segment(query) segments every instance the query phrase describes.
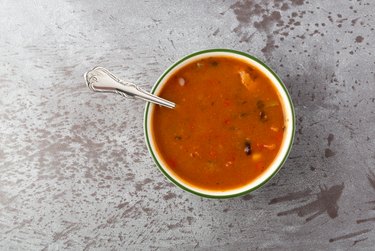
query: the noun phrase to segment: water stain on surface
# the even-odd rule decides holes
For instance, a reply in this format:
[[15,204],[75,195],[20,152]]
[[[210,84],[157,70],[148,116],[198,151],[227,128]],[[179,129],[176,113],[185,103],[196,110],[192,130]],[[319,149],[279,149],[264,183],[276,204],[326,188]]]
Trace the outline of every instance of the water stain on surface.
[[373,229],[366,229],[359,231],[348,234],[333,238],[329,239],[329,242],[334,242],[340,240],[351,238],[357,236],[370,232]]
[[245,201],[251,200],[254,196],[253,196],[249,194],[245,195],[240,198]]
[[258,31],[262,31],[267,34],[266,39],[266,43],[264,47],[261,50],[267,58],[271,56],[273,51],[277,46],[275,43],[275,41],[273,33],[272,34],[271,29],[276,23],[276,25],[281,26],[283,25],[283,21],[281,19],[281,15],[279,11],[273,11],[272,13],[268,14],[263,14],[262,16],[262,20],[259,22],[254,22],[254,26]]
[[361,223],[375,221],[375,217],[371,218],[363,219],[360,219],[356,221],[358,225],[359,224]]
[[352,246],[353,246],[360,242],[364,241],[368,239],[368,237],[360,239],[354,241]]
[[325,157],[328,158],[335,156],[337,154],[335,152],[328,148],[326,148],[325,151]]
[[132,205],[127,204],[123,207],[124,209],[124,210],[121,215],[120,218],[127,218],[131,219],[132,218],[137,217],[142,213],[140,209],[140,205],[143,201],[141,200],[139,201],[138,201]]
[[269,203],[269,205],[278,203],[287,201],[291,201],[306,197],[307,196],[311,194],[312,190],[308,188],[302,191],[288,193],[284,196],[279,197],[272,199]]
[[270,56],[275,47],[275,40],[274,40],[272,35],[267,35],[266,45],[261,50],[265,55],[269,55]]
[[355,40],[357,44],[358,43],[360,43],[365,39],[361,36],[357,36]]
[[370,170],[368,175],[367,176],[368,180],[370,183],[371,187],[375,190],[375,173]]
[[72,223],[62,231],[58,233],[54,234],[53,239],[55,241],[66,238],[70,233],[80,228],[78,224],[76,223]]
[[169,192],[163,196],[164,200],[169,200],[175,198],[176,198],[176,194],[172,193],[173,192]]
[[218,28],[217,28],[212,35],[215,36],[219,33],[220,29]]
[[330,133],[327,138],[328,144],[329,147],[334,139],[334,135]]
[[[268,7],[268,3],[266,3],[266,6],[261,6],[260,4],[256,4],[252,1],[244,0],[246,1],[239,1],[229,7],[234,13],[239,24],[233,31],[240,37],[240,42],[249,42],[252,37],[255,33],[253,32],[249,32],[249,27],[254,27],[258,31],[266,34],[265,47],[261,50],[268,58],[272,52],[276,47],[274,37],[271,31],[275,24],[282,26],[283,22],[281,19],[281,15],[280,11],[276,10],[270,12]],[[285,9],[285,11],[288,7],[287,5],[283,5],[280,10]],[[261,19],[252,23],[251,23],[254,18]]]
[[360,18],[356,18],[352,20],[351,21],[351,25],[354,26],[357,22],[359,19]]
[[128,204],[129,206],[129,202],[123,202],[125,203],[121,203],[116,206],[116,208],[121,209],[127,206]]
[[136,183],[135,186],[136,191],[141,191],[144,185],[145,185],[152,182],[152,180],[148,178],[147,178],[142,181]]
[[186,219],[188,223],[188,225],[191,225],[195,220],[193,217],[189,216],[187,216]]
[[[266,58],[270,58],[274,50],[279,47],[276,43],[276,36],[280,35],[287,37],[289,34],[288,30],[293,30],[292,25],[299,26],[301,22],[296,22],[295,18],[298,17],[302,18],[306,11],[302,11],[298,14],[297,12],[293,12],[292,17],[286,25],[282,17],[289,17],[285,12],[289,10],[291,6],[295,7],[305,4],[304,0],[274,1],[261,1],[257,2],[249,0],[241,0],[243,1],[238,1],[231,5],[229,9],[233,11],[238,22],[237,27],[233,30],[240,39],[239,42],[249,42],[256,33],[261,34],[265,37],[264,41],[265,45],[261,50]],[[283,36],[280,40],[284,40]],[[254,27],[256,31],[253,30]]]
[[249,25],[252,17],[258,15],[263,11],[259,4],[254,4],[254,2],[252,1],[246,0],[242,2],[240,1],[239,1],[230,6],[231,11],[232,10],[235,15],[238,22],[239,22],[238,26],[234,29],[234,32],[239,36],[241,41],[248,40],[249,38],[248,32],[246,32],[246,29]]
[[291,0],[292,4],[296,6],[299,6],[304,4],[304,0]]
[[279,216],[283,216],[292,214],[296,214],[300,217],[309,216],[306,218],[306,222],[310,221],[326,212],[330,218],[336,218],[338,215],[338,210],[339,208],[337,203],[341,195],[344,188],[344,183],[341,184],[333,186],[329,188],[325,187],[327,186],[320,187],[320,191],[317,195],[317,199],[305,205],[294,208],[290,210],[284,211],[277,214]]
[[283,3],[283,4],[280,9],[284,11],[288,10],[289,9],[289,5],[287,3]]
[[274,23],[278,23],[282,24],[281,21],[281,15],[279,11],[273,11],[270,15],[263,14],[262,17],[261,21],[257,22],[254,22],[254,27],[258,29],[258,30],[267,31],[269,30]]

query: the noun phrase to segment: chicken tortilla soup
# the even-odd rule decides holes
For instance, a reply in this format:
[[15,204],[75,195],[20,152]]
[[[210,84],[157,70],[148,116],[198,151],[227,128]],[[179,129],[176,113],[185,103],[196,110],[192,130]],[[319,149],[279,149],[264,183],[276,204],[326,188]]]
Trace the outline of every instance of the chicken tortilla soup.
[[239,59],[230,57],[219,56],[200,59],[183,66],[167,79],[165,84],[158,95],[176,103],[176,108],[172,109],[156,106],[151,117],[151,124],[152,136],[155,142],[157,150],[162,157],[169,170],[182,180],[194,187],[212,191],[224,191],[245,186],[261,175],[271,164],[280,150],[284,135],[285,118],[281,99],[274,85],[262,71]]

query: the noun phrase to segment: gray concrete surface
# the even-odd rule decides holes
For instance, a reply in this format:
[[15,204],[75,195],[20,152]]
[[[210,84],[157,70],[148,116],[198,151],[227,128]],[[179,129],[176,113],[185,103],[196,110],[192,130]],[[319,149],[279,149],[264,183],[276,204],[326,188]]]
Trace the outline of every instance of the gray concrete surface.
[[[369,0],[325,1],[299,0],[255,1],[19,1],[1,0],[0,6],[0,250],[189,250],[194,248],[201,250],[372,250],[375,244],[375,87],[375,31],[375,2]],[[166,67],[184,55],[198,50],[218,47],[231,48],[254,54],[268,63],[281,77],[289,89],[295,104],[297,116],[297,133],[291,156],[279,174],[263,188],[247,196],[225,200],[203,199],[182,191],[166,180],[153,163],[144,143],[142,126],[144,102],[126,100],[119,96],[94,94],[83,83],[83,72],[98,64],[149,89]]]

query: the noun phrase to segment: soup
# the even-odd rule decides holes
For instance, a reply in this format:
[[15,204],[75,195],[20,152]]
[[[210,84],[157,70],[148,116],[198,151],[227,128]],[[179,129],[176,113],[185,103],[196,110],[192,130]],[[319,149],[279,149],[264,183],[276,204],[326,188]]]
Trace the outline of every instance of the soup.
[[283,141],[285,120],[281,101],[276,89],[268,78],[258,69],[238,59],[220,56],[207,58],[192,62],[186,65],[173,74],[167,81],[158,95],[177,104],[175,109],[156,106],[151,117],[151,131],[157,150],[167,165],[169,170],[182,180],[194,187],[201,189],[215,191],[225,191],[242,187],[252,182],[264,172],[276,157]]

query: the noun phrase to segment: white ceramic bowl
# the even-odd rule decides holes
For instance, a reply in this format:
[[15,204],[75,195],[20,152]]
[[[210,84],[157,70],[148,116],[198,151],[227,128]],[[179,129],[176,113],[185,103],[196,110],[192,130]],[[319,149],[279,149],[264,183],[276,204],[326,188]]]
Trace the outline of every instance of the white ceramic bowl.
[[271,179],[280,169],[286,160],[291,149],[295,132],[295,116],[292,101],[285,86],[277,75],[265,64],[255,57],[245,53],[237,51],[225,49],[213,49],[193,53],[181,59],[168,68],[161,76],[154,85],[151,92],[158,95],[169,78],[177,71],[186,65],[190,63],[204,58],[221,56],[235,58],[239,59],[260,70],[271,80],[279,95],[282,105],[285,121],[285,127],[283,140],[279,151],[274,160],[264,172],[252,182],[242,187],[221,192],[201,189],[193,186],[174,174],[157,150],[153,135],[152,122],[151,124],[155,104],[146,103],[144,118],[144,128],[146,141],[148,149],[156,164],[165,176],[176,185],[182,189],[203,197],[216,198],[228,198],[243,195],[259,188]]

